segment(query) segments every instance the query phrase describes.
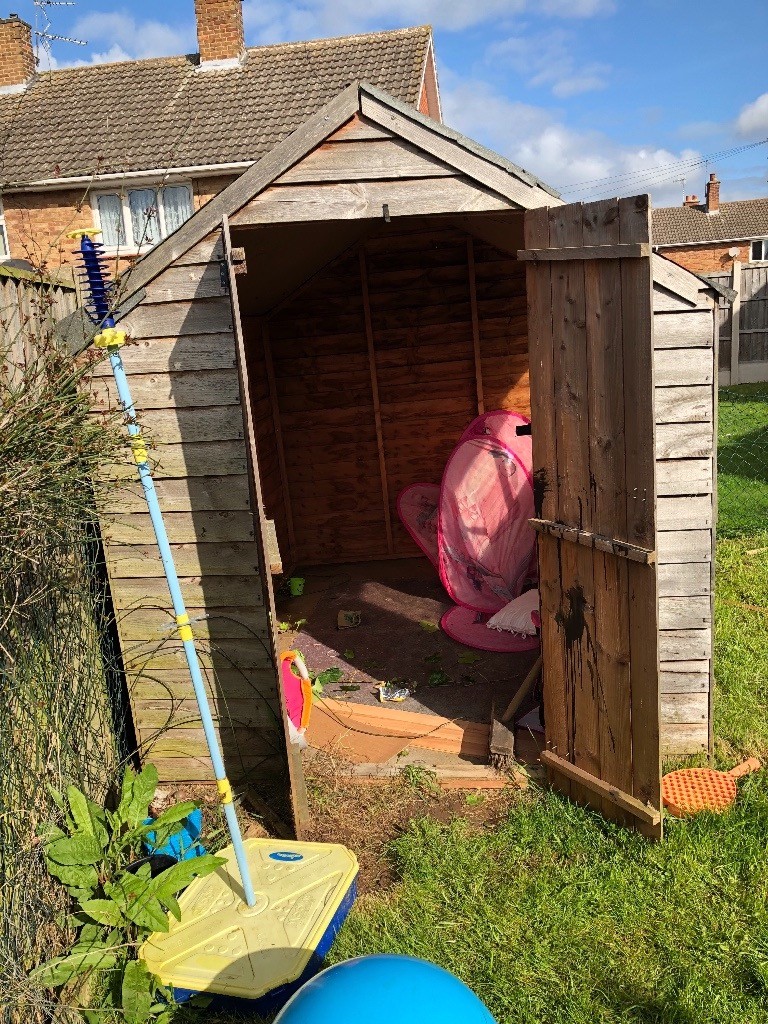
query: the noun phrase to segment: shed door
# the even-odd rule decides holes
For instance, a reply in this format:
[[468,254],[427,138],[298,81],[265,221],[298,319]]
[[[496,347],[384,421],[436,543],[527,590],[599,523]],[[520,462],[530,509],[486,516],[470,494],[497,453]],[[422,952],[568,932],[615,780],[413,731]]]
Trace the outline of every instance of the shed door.
[[649,196],[528,211],[525,220],[527,275],[535,485],[541,585],[546,749],[543,755],[553,786],[652,836],[661,836],[660,795],[658,600],[656,564],[652,288]]

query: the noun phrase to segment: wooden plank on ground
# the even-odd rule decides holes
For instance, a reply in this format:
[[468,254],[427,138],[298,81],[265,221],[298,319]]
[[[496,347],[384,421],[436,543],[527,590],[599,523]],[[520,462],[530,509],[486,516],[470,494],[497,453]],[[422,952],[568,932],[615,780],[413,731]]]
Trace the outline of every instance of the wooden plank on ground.
[[613,803],[619,808],[636,818],[647,828],[660,828],[661,820],[660,811],[650,806],[595,777],[566,760],[558,757],[548,750],[543,750],[540,756],[541,761],[547,766],[571,779],[571,781]]

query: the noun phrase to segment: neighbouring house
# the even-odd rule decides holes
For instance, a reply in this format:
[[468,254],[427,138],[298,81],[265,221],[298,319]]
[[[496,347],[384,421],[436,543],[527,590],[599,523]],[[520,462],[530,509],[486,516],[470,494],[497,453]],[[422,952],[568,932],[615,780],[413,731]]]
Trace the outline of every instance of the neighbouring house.
[[123,262],[149,250],[355,79],[366,80],[439,122],[441,114],[431,29],[427,26],[315,41],[246,48],[241,0],[195,0],[199,53],[36,73],[30,26],[14,14],[0,21],[0,258],[27,259],[52,271],[72,263],[72,244],[65,232],[97,224],[108,253]]
[[710,173],[705,192],[705,201],[701,203],[697,195],[688,195],[681,206],[654,209],[652,222],[654,247],[667,258],[697,274],[714,274],[732,270],[734,260],[744,263],[768,262],[768,197],[720,203],[720,182],[715,173]]

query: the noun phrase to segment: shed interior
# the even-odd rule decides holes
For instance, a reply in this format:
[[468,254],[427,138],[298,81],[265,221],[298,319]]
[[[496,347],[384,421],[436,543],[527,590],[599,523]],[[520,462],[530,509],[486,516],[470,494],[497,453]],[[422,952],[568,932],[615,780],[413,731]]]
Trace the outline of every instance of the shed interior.
[[[436,623],[451,604],[434,569],[401,525],[395,504],[401,489],[414,482],[440,482],[445,463],[466,426],[481,412],[507,408],[530,416],[525,269],[515,254],[523,245],[523,210],[504,213],[258,226],[233,229],[233,245],[244,248],[248,273],[237,278],[265,514],[275,523],[284,579],[293,574],[306,578],[304,596],[291,598],[278,585],[278,614],[286,623],[306,619],[300,631],[285,631],[285,647],[299,646],[313,671],[340,667],[343,680],[361,688],[343,693],[333,684],[325,693],[365,704],[377,703],[376,682],[397,679],[416,692],[397,708],[488,723],[493,702],[508,702],[536,655],[469,652],[440,631],[430,632],[419,623]],[[361,626],[339,631],[336,614],[343,609],[362,611]]]

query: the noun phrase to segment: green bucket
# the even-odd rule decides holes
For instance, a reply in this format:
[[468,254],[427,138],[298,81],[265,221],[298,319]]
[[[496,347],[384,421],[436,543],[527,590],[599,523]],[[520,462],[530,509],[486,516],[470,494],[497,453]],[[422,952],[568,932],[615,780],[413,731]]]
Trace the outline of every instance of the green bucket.
[[291,597],[297,597],[303,595],[305,584],[305,578],[293,577],[288,580]]

